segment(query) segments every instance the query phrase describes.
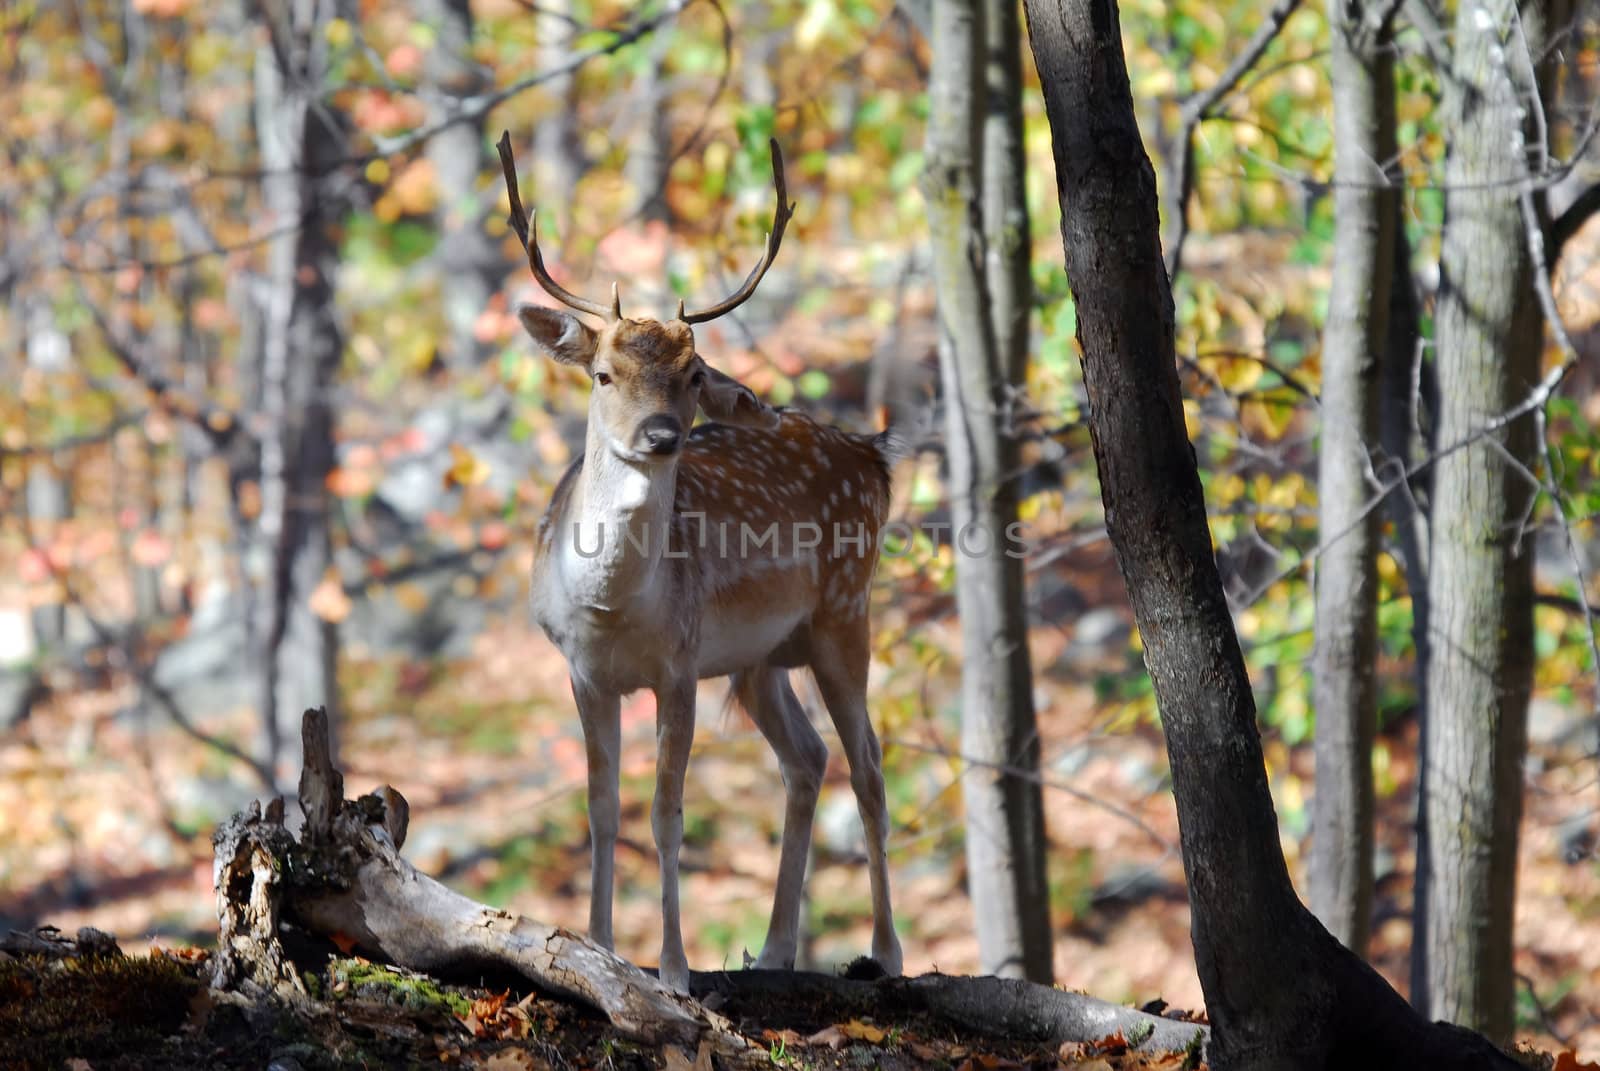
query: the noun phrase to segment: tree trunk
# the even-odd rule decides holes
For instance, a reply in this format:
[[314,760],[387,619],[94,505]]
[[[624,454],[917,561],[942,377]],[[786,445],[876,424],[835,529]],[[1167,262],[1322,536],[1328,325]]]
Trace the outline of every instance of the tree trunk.
[[299,224],[272,246],[263,372],[263,404],[267,426],[262,461],[262,535],[269,554],[263,611],[261,713],[267,733],[267,762],[274,767],[298,730],[301,711],[310,706],[336,707],[337,626],[328,607],[314,608],[312,594],[333,566],[326,479],[334,464],[334,390],[342,354],[342,339],[334,304],[341,197],[334,188],[340,179],[333,165],[344,156],[343,135],[331,103],[320,99],[327,3],[297,9],[291,21],[272,24],[273,44],[258,52],[257,111],[268,209],[277,225]]
[[671,162],[671,142],[667,99],[669,88],[666,69],[674,38],[669,29],[663,28],[641,46],[647,50],[648,59],[634,87],[628,106],[636,122],[644,128],[630,140],[623,167],[625,177],[634,197],[636,216],[643,221],[672,222],[671,210],[665,196]]
[[[485,158],[483,133],[477,122],[464,122],[443,128],[427,139],[426,156],[433,166],[438,195],[435,217],[440,236],[438,249],[441,297],[447,324],[446,363],[458,369],[470,367],[488,357],[492,349],[476,339],[475,326],[499,283],[505,264],[499,248],[484,229],[485,206],[477,183]],[[423,74],[439,100],[459,101],[483,91],[487,80],[471,55],[473,20],[468,0],[428,0],[420,6],[420,20],[434,28],[438,38],[428,53]],[[439,123],[453,107],[435,103],[430,123]]]
[[1518,185],[1526,176],[1524,112],[1528,95],[1539,90],[1525,74],[1545,41],[1547,8],[1540,2],[1518,6],[1511,0],[1465,0],[1458,10],[1446,104],[1452,138],[1446,162],[1446,203],[1436,315],[1440,408],[1437,439],[1446,453],[1435,466],[1429,602],[1435,639],[1431,646],[1422,759],[1429,792],[1424,802],[1429,875],[1420,941],[1427,964],[1423,990],[1412,997],[1426,1013],[1470,1025],[1503,1042],[1513,1027],[1512,925],[1528,701],[1532,668],[1532,535],[1523,528],[1534,488],[1523,471],[1534,466],[1534,415],[1480,436],[1487,423],[1526,397],[1538,376],[1541,330],[1518,200]]
[[[553,104],[537,123],[534,132],[533,177],[536,201],[542,203],[571,204],[575,198],[577,184],[585,169],[586,163],[578,126],[579,106],[576,75],[569,73],[552,79],[545,89]],[[573,51],[576,33],[571,0],[547,0],[541,5],[537,21],[539,35],[538,56],[541,69],[552,70],[568,62]]]
[[986,278],[990,301],[988,316],[999,368],[1005,384],[1020,391],[1025,387],[1032,302],[1030,253],[1031,231],[1026,199],[1024,133],[1022,110],[1021,37],[1018,6],[1011,0],[983,0],[984,103],[982,125],[982,195]]
[[[1042,801],[1037,776],[1039,754],[1027,641],[1026,606],[1019,541],[1010,538],[1016,517],[1016,448],[1005,427],[1010,393],[999,344],[1026,349],[1027,294],[1014,290],[1014,250],[994,250],[995,282],[1022,317],[1020,336],[1013,316],[993,320],[995,296],[986,277],[985,218],[977,184],[984,173],[984,20],[978,3],[937,0],[933,10],[933,69],[924,194],[928,207],[940,325],[940,365],[945,397],[947,452],[955,538],[957,601],[963,644],[962,722],[963,785],[970,892],[976,918],[982,968],[986,973],[1049,982],[1053,972]],[[996,233],[1016,226],[1017,208],[1009,199],[1021,181],[1019,159],[993,164]],[[1009,106],[991,98],[988,108]],[[1009,142],[1020,152],[1020,137]]]
[[1160,249],[1155,179],[1135,121],[1116,6],[1112,0],[1027,0],[1026,9],[1053,138],[1067,272],[1076,300],[1090,425],[1110,538],[1128,589],[1165,731],[1190,898],[1195,959],[1213,1029],[1210,1063],[1218,1069],[1516,1067],[1481,1037],[1446,1026],[1428,1026],[1370,967],[1335,941],[1297,899],[1281,851],[1245,667],[1214,558],[1194,454],[1187,439],[1175,362],[1173,301]]
[[[1432,469],[1425,468],[1406,479],[1405,472],[1434,451],[1427,430],[1436,428],[1437,396],[1432,359],[1425,359],[1422,341],[1419,300],[1410,269],[1411,249],[1402,225],[1404,209],[1398,198],[1395,203],[1395,267],[1392,278],[1388,350],[1382,371],[1380,418],[1385,463],[1380,482],[1407,481],[1390,492],[1385,506],[1395,528],[1395,552],[1404,573],[1412,611],[1413,676],[1417,692],[1415,706],[1419,742],[1425,734],[1428,715],[1427,678],[1431,647],[1428,593],[1428,555]],[[1428,878],[1425,809],[1428,789],[1425,765],[1419,763],[1415,803],[1415,867],[1413,881],[1413,933],[1423,931]],[[1411,992],[1425,991],[1426,958],[1421,940],[1412,942]],[[1418,418],[1428,413],[1426,425]]]
[[1313,801],[1310,898],[1313,911],[1342,943],[1360,954],[1365,949],[1372,915],[1374,794],[1371,755],[1376,733],[1377,551],[1381,513],[1372,506],[1370,449],[1379,443],[1379,387],[1388,335],[1397,197],[1382,163],[1396,157],[1392,41],[1386,22],[1394,6],[1347,0],[1329,0],[1335,147],[1335,257],[1323,346],[1318,494],[1321,553],[1317,564],[1314,675],[1316,789]]

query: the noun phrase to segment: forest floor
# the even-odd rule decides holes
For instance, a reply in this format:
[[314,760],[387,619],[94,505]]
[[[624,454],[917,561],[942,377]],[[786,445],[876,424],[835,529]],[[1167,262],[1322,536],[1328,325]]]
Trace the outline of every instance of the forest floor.
[[[566,1071],[570,1069],[712,1071],[710,1052],[641,1044],[619,1034],[602,1016],[580,1006],[507,988],[452,985],[356,959],[336,958],[302,974],[312,998],[297,1010],[214,994],[204,986],[206,953],[159,952],[128,958],[54,961],[0,958],[0,1071],[121,1071],[167,1069],[318,1071],[335,1068],[406,1068],[450,1066],[498,1071]],[[1120,1034],[1084,1044],[1038,1044],[954,1030],[943,1021],[892,1007],[868,1021],[814,994],[804,1000],[775,996],[726,998],[718,1010],[750,1047],[748,1064],[792,1069],[859,1068],[991,1071],[1028,1068],[1103,1071],[1202,1067],[1197,1052],[1139,1053]]]
[[[350,796],[389,782],[411,801],[407,855],[418,867],[470,895],[548,923],[581,929],[587,916],[588,871],[583,752],[561,661],[511,614],[492,622],[467,660],[428,666],[349,658],[341,754]],[[69,932],[85,924],[111,932],[132,952],[206,947],[215,940],[209,833],[260,790],[238,766],[140,710],[126,687],[53,698],[0,740],[0,927],[51,923]],[[1089,643],[1086,613],[1071,627],[1037,630],[1034,638],[1046,772],[1057,983],[1115,1001],[1199,1008],[1175,818],[1159,729],[1096,692],[1097,672],[1126,673],[1130,652]],[[873,665],[891,802],[893,882],[908,972],[974,973],[978,957],[966,897],[955,742],[953,662],[903,668]],[[1594,768],[1569,746],[1539,744],[1537,732],[1527,796],[1518,907],[1519,1032],[1536,1044],[1600,1059],[1600,867],[1570,852],[1573,819],[1593,790]],[[690,965],[703,970],[736,969],[761,946],[776,868],[783,793],[775,762],[757,734],[708,686],[685,804],[684,919]],[[862,953],[868,944],[870,913],[847,774],[834,741],[808,894],[804,965],[827,973]],[[624,706],[623,838],[618,852],[617,948],[636,963],[655,963],[660,912],[648,814],[653,765],[653,705],[646,695]],[[1389,729],[1380,808],[1380,900],[1371,959],[1403,993],[1409,959],[1415,728],[1405,721]],[[1268,733],[1265,744],[1284,827],[1301,825],[1310,788],[1310,753]],[[930,614],[919,628],[929,648],[958,649],[950,618]],[[248,744],[254,727],[245,712],[204,720],[206,729]],[[481,1039],[418,1025],[417,1034],[486,1055]],[[601,1045],[605,1035],[570,1012],[549,1017]],[[1303,868],[1300,841],[1286,833],[1283,844],[1297,875]],[[804,1036],[831,1025],[819,1014],[791,1028]],[[820,714],[806,683],[800,696]]]

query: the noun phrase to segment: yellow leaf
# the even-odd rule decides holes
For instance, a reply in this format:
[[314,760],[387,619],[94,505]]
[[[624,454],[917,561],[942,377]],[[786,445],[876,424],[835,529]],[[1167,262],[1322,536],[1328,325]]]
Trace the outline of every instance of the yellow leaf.
[[491,472],[489,465],[465,447],[458,444],[450,444],[452,463],[445,476],[445,484],[447,488],[476,486],[486,482]]
[[857,1020],[853,1020],[838,1027],[845,1036],[855,1040],[862,1040],[875,1044],[881,1043],[887,1035],[886,1031],[874,1025]]

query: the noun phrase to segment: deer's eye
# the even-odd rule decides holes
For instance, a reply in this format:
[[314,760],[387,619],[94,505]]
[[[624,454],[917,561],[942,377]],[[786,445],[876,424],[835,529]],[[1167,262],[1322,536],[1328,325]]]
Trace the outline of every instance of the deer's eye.
[[602,387],[610,385],[611,381],[611,377],[606,372],[598,372],[595,376],[595,381]]
[[698,388],[704,385],[706,377],[704,370],[696,370],[691,377],[691,386]]

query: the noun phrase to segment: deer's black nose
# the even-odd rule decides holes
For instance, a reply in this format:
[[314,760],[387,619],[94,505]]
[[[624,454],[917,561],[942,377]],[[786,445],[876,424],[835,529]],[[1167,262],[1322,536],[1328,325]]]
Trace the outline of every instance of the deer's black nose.
[[640,428],[640,434],[649,452],[659,455],[672,455],[678,451],[683,436],[681,423],[674,415],[658,414],[645,420]]

